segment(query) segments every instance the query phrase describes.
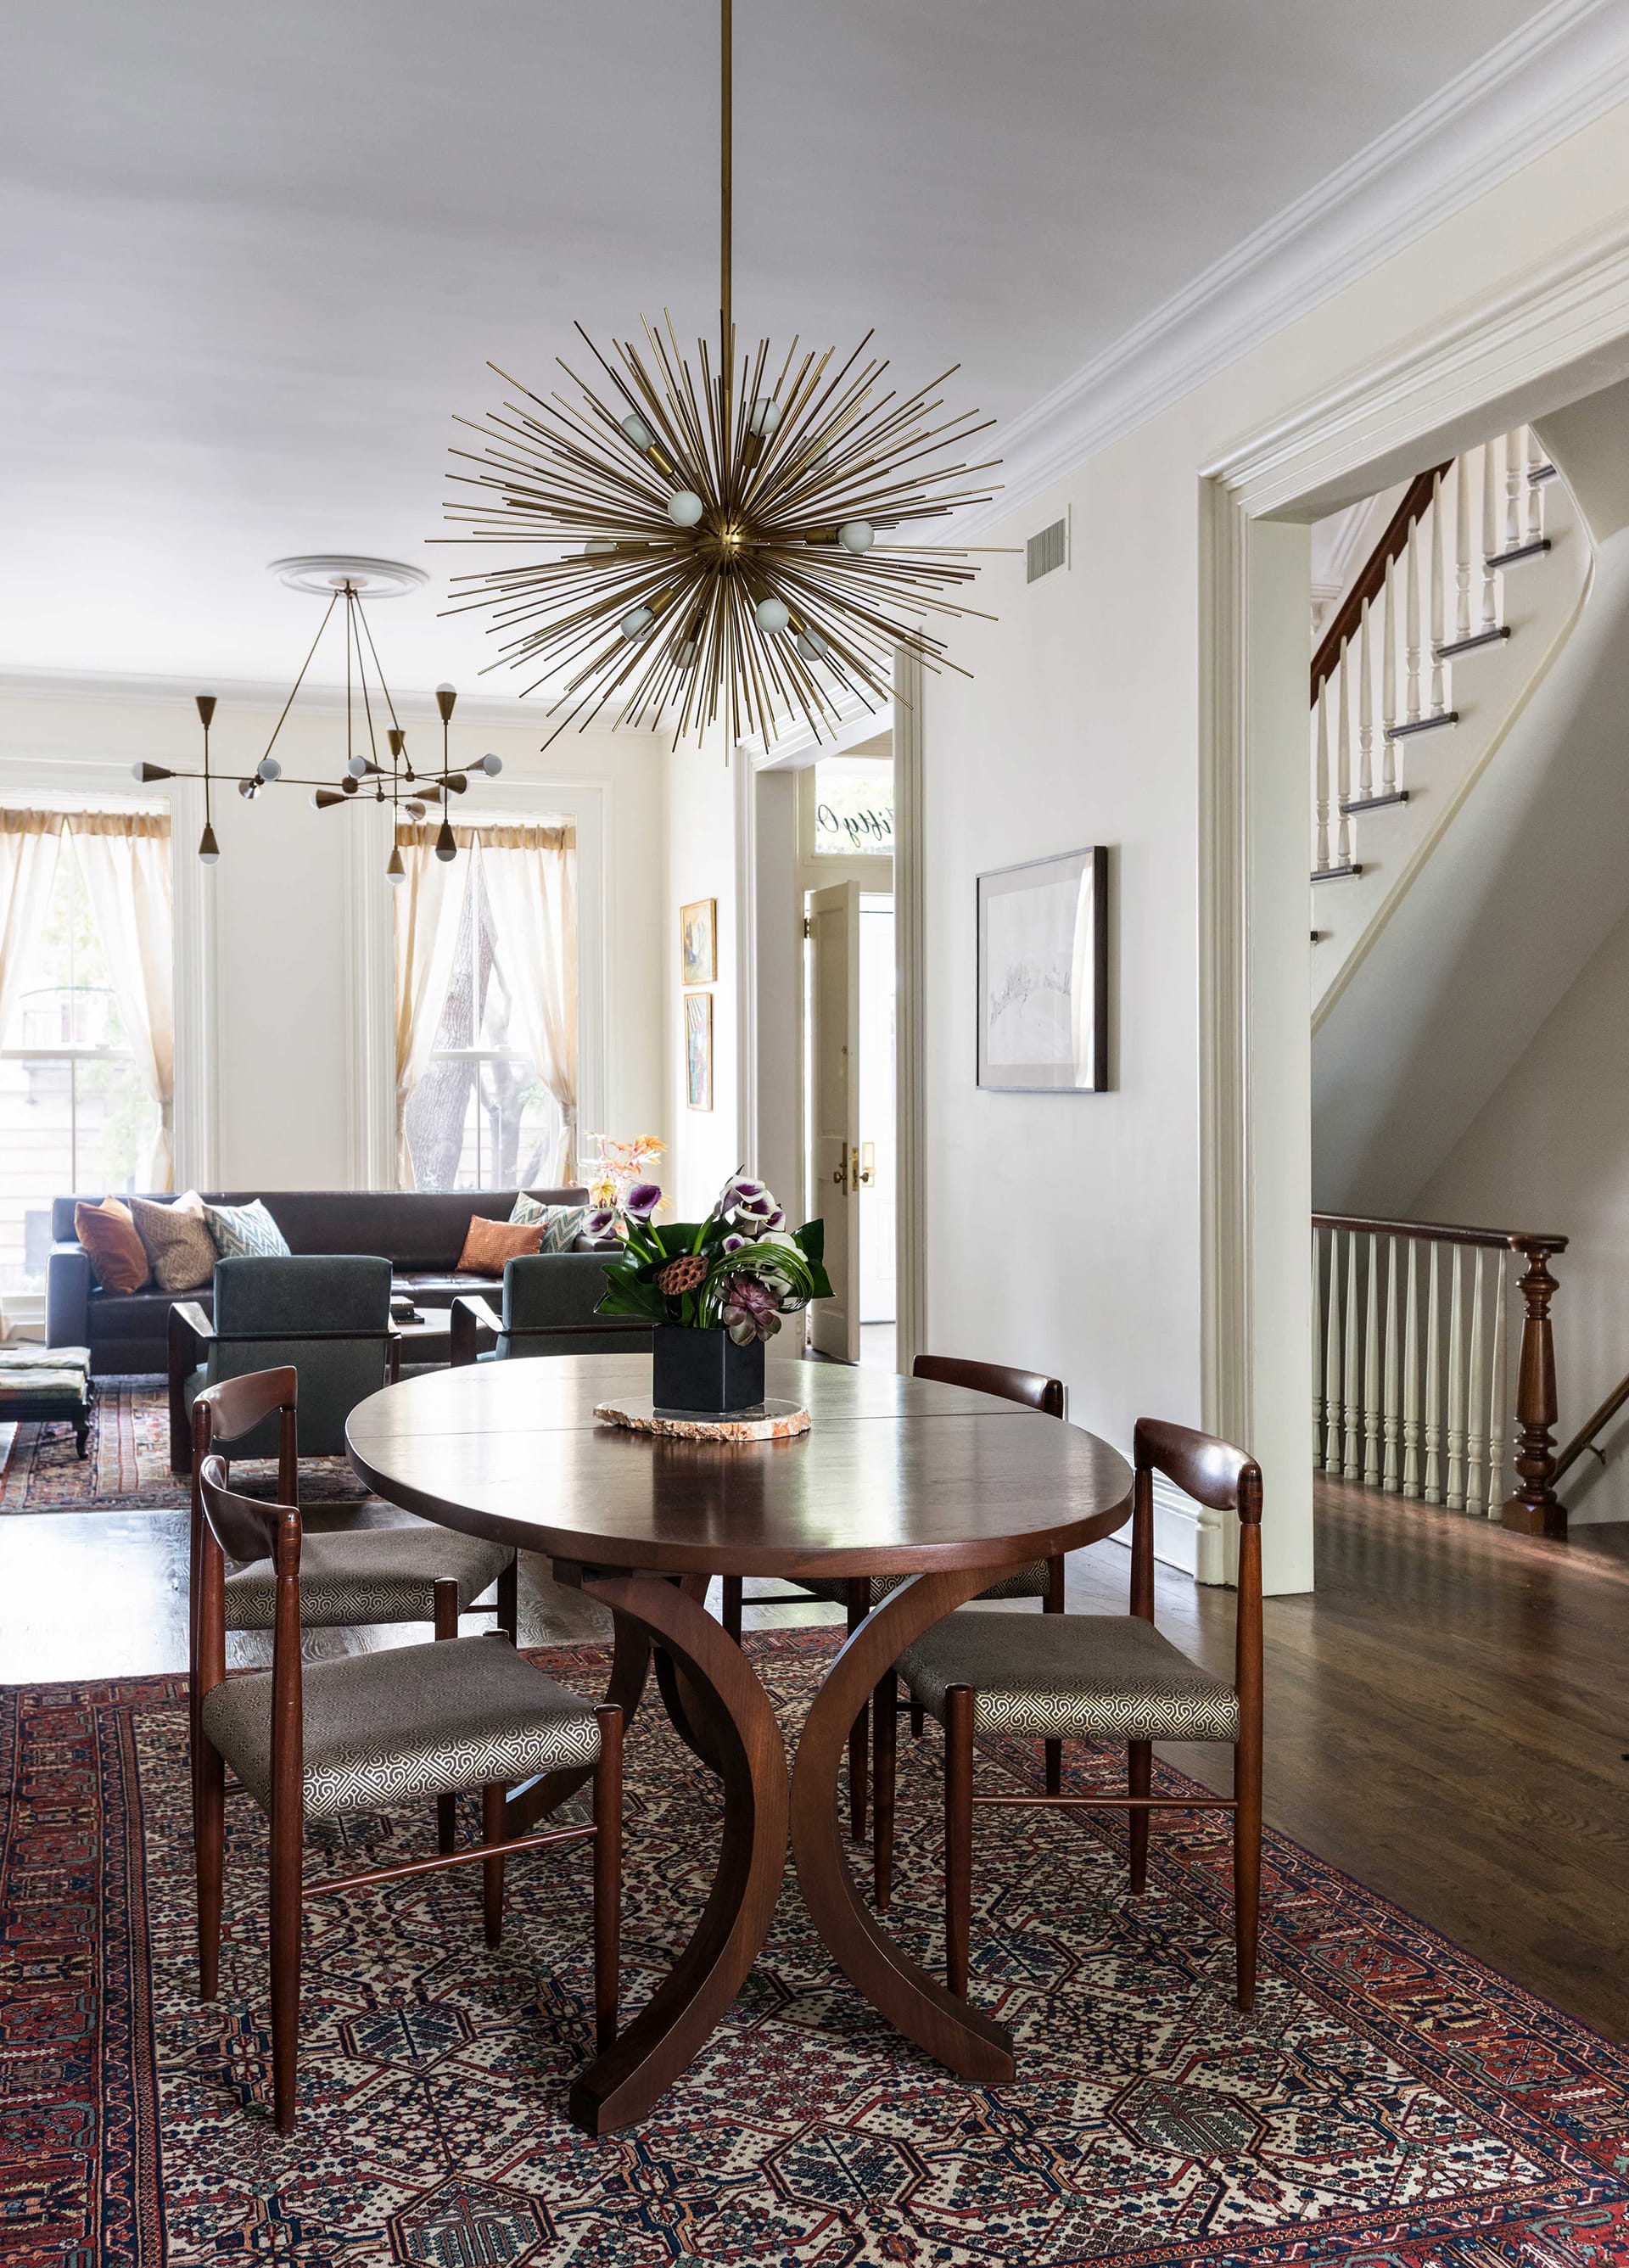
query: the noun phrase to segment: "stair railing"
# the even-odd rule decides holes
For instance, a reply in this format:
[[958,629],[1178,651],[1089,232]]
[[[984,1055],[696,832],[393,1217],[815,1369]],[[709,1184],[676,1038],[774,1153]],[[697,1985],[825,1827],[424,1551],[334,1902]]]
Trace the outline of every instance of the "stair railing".
[[[1346,1480],[1492,1519],[1519,1533],[1565,1536],[1567,1516],[1554,1491],[1559,1466],[1552,1439],[1558,1412],[1551,1307],[1558,1285],[1548,1263],[1568,1245],[1564,1235],[1315,1212],[1311,1241],[1315,1313],[1313,1397],[1315,1466]],[[1510,1321],[1516,1298],[1522,1303],[1514,1412],[1507,1397]],[[1515,1484],[1507,1494],[1507,1455],[1514,1451]],[[1568,1446],[1569,1462],[1584,1444]]]
[[1311,665],[1312,878],[1315,883],[1360,874],[1356,823],[1360,814],[1409,800],[1402,762],[1410,740],[1459,722],[1450,697],[1454,659],[1503,640],[1509,633],[1502,619],[1504,570],[1550,549],[1544,530],[1544,488],[1556,475],[1532,430],[1524,425],[1417,475],[1317,646]]

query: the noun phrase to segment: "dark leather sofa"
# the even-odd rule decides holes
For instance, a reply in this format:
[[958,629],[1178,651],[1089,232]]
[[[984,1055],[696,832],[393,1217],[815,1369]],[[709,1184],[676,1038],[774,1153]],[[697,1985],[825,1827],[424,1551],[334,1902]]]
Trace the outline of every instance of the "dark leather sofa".
[[[260,1197],[295,1255],[377,1255],[391,1261],[394,1291],[410,1294],[417,1307],[446,1307],[460,1295],[492,1290],[490,1279],[456,1271],[471,1214],[505,1221],[512,1209],[517,1192],[266,1191],[203,1192],[210,1202],[243,1205]],[[92,1196],[53,1200],[53,1247],[47,1263],[47,1343],[90,1347],[92,1375],[162,1372],[166,1368],[169,1309],[181,1297],[212,1313],[212,1286],[178,1295],[151,1285],[134,1294],[112,1294],[99,1288],[74,1231],[74,1204],[100,1201]],[[586,1204],[583,1189],[529,1191],[546,1204]]]

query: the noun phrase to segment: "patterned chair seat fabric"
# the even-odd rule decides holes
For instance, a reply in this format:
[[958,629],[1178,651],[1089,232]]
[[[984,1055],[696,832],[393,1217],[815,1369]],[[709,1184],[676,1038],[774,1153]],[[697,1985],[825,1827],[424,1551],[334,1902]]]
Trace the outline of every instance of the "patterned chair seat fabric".
[[[303,1538],[300,1574],[301,1621],[306,1628],[434,1620],[434,1584],[438,1580],[456,1581],[460,1612],[465,1611],[490,1588],[514,1556],[511,1548],[422,1523],[403,1527],[308,1534]],[[272,1561],[264,1557],[228,1574],[225,1585],[225,1627],[228,1631],[264,1631],[273,1627],[276,1583]]]
[[[501,1638],[475,1637],[307,1663],[303,1668],[303,1801],[307,1817],[409,1804],[416,1799],[502,1782],[507,1786],[556,1769],[594,1764],[600,1751],[599,1727],[592,1707],[536,1668]],[[269,1671],[228,1678],[204,1697],[202,1713],[204,1732],[264,1809],[270,1807],[272,1675]]]
[[[977,1594],[982,1601],[1048,1597],[1050,1586],[1050,1565],[1044,1558],[1010,1571],[991,1587]],[[793,1579],[800,1586],[824,1602],[846,1606],[847,1585],[844,1579]],[[872,1578],[870,1604],[873,1609],[908,1578],[893,1574]]]
[[975,1727],[1027,1737],[1235,1742],[1239,1734],[1239,1705],[1235,1689],[1194,1663],[1147,1622],[1133,1616],[1046,1616],[1021,1621],[957,1611],[935,1626],[905,1653],[898,1667],[913,1698],[943,1722],[947,1689],[955,1684],[975,1688]]

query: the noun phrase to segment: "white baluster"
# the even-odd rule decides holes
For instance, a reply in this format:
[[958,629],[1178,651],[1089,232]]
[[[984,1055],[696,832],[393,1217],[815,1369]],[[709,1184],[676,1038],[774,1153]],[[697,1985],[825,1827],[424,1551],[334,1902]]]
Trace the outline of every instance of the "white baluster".
[[1471,456],[1462,453],[1453,468],[1456,503],[1455,525],[1455,563],[1456,592],[1455,642],[1468,639],[1471,634]]
[[1505,480],[1504,548],[1509,549],[1518,549],[1523,539],[1524,442],[1520,431],[1506,435],[1504,446]]
[[1419,1450],[1420,1440],[1419,1371],[1418,1239],[1407,1239],[1407,1270],[1404,1312],[1404,1364],[1402,1409],[1403,1456],[1403,1495],[1417,1500],[1420,1493]]
[[1344,806],[1351,796],[1351,713],[1349,673],[1346,667],[1346,652],[1343,652],[1333,680],[1338,712],[1335,806],[1336,829],[1335,864],[1340,867],[1353,863],[1353,823]]
[[1345,1478],[1354,1481],[1362,1477],[1360,1451],[1363,1383],[1360,1373],[1361,1346],[1359,1328],[1359,1241],[1355,1233],[1347,1233],[1347,1242],[1344,1378],[1343,1381],[1344,1420],[1342,1472]]
[[1498,471],[1494,442],[1490,438],[1482,448],[1482,564],[1481,629],[1485,633],[1498,627],[1498,573],[1490,563],[1498,550]]
[[1434,483],[1430,513],[1430,633],[1431,648],[1430,705],[1432,715],[1442,715],[1446,708],[1445,666],[1438,657],[1438,650],[1444,641],[1444,589],[1445,570],[1441,482],[1440,475]]
[[1487,1411],[1484,1391],[1486,1323],[1485,1302],[1485,1250],[1477,1247],[1474,1258],[1467,1402],[1469,1415],[1464,1499],[1466,1508],[1478,1515],[1484,1511],[1484,1481]]
[[1403,570],[1405,580],[1405,684],[1404,715],[1408,723],[1416,722],[1421,715],[1420,696],[1421,647],[1420,564],[1419,534],[1419,523],[1416,521],[1409,529],[1403,555]]
[[1382,1487],[1395,1491],[1399,1483],[1400,1428],[1398,1292],[1397,1239],[1389,1237],[1384,1345],[1383,1418],[1382,1429],[1384,1445],[1382,1477]]
[[1368,1240],[1362,1403],[1364,1443],[1362,1478],[1367,1486],[1378,1486],[1381,1479],[1381,1435],[1382,1416],[1380,1394],[1379,1315],[1380,1251],[1378,1236],[1371,1234]]
[[1326,678],[1320,687],[1316,713],[1314,775],[1315,831],[1314,872],[1322,873],[1330,867],[1330,755],[1328,706],[1329,681]]
[[1395,585],[1396,562],[1387,563],[1382,595],[1381,675],[1382,705],[1382,792],[1389,796],[1396,792],[1395,746],[1389,735],[1397,714],[1397,651]]
[[1497,1518],[1503,1497],[1505,1441],[1505,1393],[1506,1389],[1507,1255],[1502,1250],[1496,1255],[1495,1297],[1493,1336],[1492,1373],[1489,1404],[1489,1448],[1487,1478],[1486,1517]]
[[1369,603],[1366,600],[1361,608],[1355,642],[1358,678],[1358,773],[1357,793],[1360,800],[1367,800],[1374,795],[1372,757],[1374,733],[1373,707],[1373,659]]
[[1427,1314],[1426,1365],[1424,1444],[1425,1449],[1424,1501],[1434,1505],[1441,1503],[1441,1361],[1438,1253],[1434,1243],[1426,1244],[1427,1275]]
[[1324,1356],[1323,1339],[1322,1261],[1322,1233],[1315,1224],[1312,1233],[1311,1265],[1312,1300],[1315,1321],[1312,1357],[1313,1453],[1315,1470],[1322,1469],[1324,1400],[1323,1390],[1323,1369]]
[[1536,482],[1532,476],[1536,469],[1545,461],[1544,450],[1538,437],[1531,427],[1526,430],[1525,474],[1527,482],[1525,542],[1537,542],[1543,540],[1544,516],[1544,488],[1543,482]]
[[1340,1395],[1342,1371],[1340,1288],[1341,1233],[1337,1229],[1330,1233],[1325,1344],[1325,1429],[1323,1455],[1324,1469],[1338,1472],[1341,1462],[1341,1416]]
[[1465,1385],[1463,1291],[1460,1247],[1450,1247],[1448,1255],[1449,1271],[1449,1326],[1448,1366],[1445,1503],[1449,1509],[1463,1510],[1465,1503]]

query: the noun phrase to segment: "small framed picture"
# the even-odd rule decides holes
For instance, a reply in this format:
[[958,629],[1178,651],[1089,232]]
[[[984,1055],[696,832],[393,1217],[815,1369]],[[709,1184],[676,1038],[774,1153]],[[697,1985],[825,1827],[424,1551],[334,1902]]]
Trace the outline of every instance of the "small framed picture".
[[688,992],[684,997],[684,1020],[687,1105],[692,1110],[711,1110],[713,1107],[713,997],[708,992]]
[[717,979],[717,900],[711,897],[684,905],[681,910],[682,939],[682,983],[686,986],[711,983]]
[[984,874],[977,878],[978,1027],[977,1082],[982,1087],[1025,1092],[1101,1091],[1108,1085],[1106,849],[1099,846]]

